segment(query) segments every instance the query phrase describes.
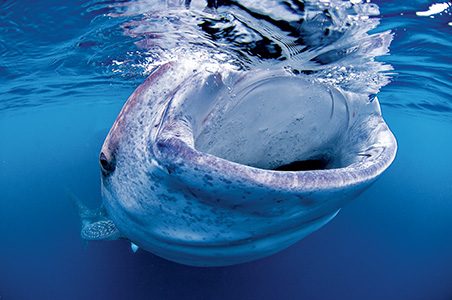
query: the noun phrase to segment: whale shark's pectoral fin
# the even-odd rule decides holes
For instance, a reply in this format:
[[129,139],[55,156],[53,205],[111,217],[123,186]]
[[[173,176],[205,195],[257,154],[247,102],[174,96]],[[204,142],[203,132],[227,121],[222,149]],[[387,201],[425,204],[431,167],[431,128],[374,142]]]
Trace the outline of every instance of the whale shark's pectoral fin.
[[120,238],[120,233],[119,231],[111,220],[101,220],[96,222],[85,224],[82,228],[81,233],[81,237],[86,240],[115,240]]
[[97,209],[90,209],[79,199],[75,195],[68,191],[68,195],[72,200],[77,209],[79,214],[82,227],[81,230],[81,235],[82,239],[87,240],[115,240],[121,238],[121,234],[113,222],[108,218],[108,214],[103,206]]

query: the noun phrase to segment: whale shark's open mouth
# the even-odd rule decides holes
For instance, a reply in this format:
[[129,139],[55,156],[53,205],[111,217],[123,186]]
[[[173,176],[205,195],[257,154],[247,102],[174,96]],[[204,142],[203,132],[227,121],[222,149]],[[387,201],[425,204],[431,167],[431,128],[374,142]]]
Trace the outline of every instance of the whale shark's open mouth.
[[[267,74],[254,78],[246,78],[238,83],[234,95],[226,97],[232,104],[222,107],[221,113],[214,107],[209,115],[202,120],[197,120],[193,123],[199,124],[194,131],[195,147],[198,151],[210,154],[237,163],[257,168],[280,171],[322,170],[344,167],[356,160],[343,155],[357,150],[345,142],[352,121],[349,110],[350,103],[342,93],[332,87],[301,77],[273,75]],[[220,97],[220,102],[225,100]]]

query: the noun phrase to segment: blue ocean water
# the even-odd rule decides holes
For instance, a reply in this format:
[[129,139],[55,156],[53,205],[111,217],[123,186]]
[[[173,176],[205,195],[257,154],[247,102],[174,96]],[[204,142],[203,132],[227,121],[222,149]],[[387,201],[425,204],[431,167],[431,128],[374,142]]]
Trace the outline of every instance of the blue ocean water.
[[[45,1],[36,2],[18,1],[0,1],[0,299],[414,299],[452,299],[452,158],[449,154],[452,144],[451,3],[427,1],[374,1],[380,8],[381,25],[373,31],[392,30],[394,35],[389,54],[377,59],[393,66],[391,82],[378,93],[385,119],[398,139],[399,151],[395,162],[371,188],[342,210],[331,223],[283,252],[255,262],[224,268],[193,268],[169,262],[144,251],[132,252],[127,241],[83,242],[80,238],[80,222],[73,198],[78,198],[94,208],[100,201],[98,153],[106,134],[128,96],[144,80],[166,44],[160,41],[159,36],[172,35],[166,42],[176,48],[194,29],[183,20],[173,29],[172,14],[154,18],[146,14],[155,1]],[[241,39],[231,39],[234,35],[215,36],[216,32],[212,32],[202,41],[233,49],[244,58],[279,58],[269,45],[246,43],[248,35]],[[143,18],[151,19],[156,29],[151,32],[141,27]],[[228,20],[220,20],[219,25],[202,29],[208,33],[209,28],[228,28]],[[203,1],[192,1],[194,7],[203,5]]]

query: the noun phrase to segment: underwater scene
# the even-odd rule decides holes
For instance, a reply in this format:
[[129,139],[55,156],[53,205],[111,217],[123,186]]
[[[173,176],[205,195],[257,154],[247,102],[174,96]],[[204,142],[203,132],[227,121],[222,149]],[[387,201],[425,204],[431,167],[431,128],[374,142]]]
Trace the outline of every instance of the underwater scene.
[[0,300],[19,299],[300,299],[452,299],[452,155],[452,2],[425,0],[403,1],[367,0],[190,0],[22,1],[0,0]]

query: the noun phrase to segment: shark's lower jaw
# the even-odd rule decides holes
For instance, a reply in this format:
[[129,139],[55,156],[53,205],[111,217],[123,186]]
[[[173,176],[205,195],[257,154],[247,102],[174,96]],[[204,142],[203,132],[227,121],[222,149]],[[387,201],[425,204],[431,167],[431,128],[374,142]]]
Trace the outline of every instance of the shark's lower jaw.
[[[264,257],[284,249],[329,222],[344,204],[357,196],[387,168],[394,158],[397,146],[394,138],[381,116],[378,101],[369,102],[361,96],[343,93],[333,87],[299,76],[295,77],[280,71],[273,72],[262,70],[251,74],[239,75],[232,86],[224,84],[220,75],[202,76],[187,81],[173,93],[156,126],[156,132],[150,134],[149,151],[155,167],[147,172],[148,182],[140,195],[146,195],[146,200],[129,197],[125,202],[124,191],[119,185],[105,187],[110,196],[106,204],[113,221],[121,232],[139,246],[167,259],[188,265],[205,266],[218,266],[236,264]],[[130,172],[121,177],[122,167],[119,163],[114,175],[127,181],[134,175]],[[164,73],[161,80],[169,80]]]

